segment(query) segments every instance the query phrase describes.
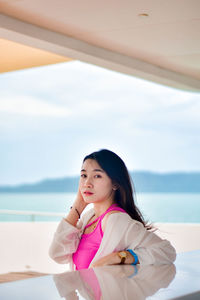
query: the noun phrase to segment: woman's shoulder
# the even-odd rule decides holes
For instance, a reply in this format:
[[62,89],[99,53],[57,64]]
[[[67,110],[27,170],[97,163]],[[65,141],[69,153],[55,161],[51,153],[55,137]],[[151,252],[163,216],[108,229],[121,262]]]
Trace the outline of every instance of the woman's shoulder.
[[143,226],[141,223],[131,218],[128,213],[123,212],[119,211],[112,211],[108,213],[107,213],[105,217],[103,218],[102,223],[102,230],[105,231],[106,226],[116,226],[118,227],[123,226],[127,226],[127,227],[131,225],[138,224],[140,227],[141,225]]
[[106,228],[107,221],[110,215],[117,214],[121,213],[122,212],[115,210],[113,210],[109,212],[103,217],[101,224],[103,233],[105,230],[105,226]]
[[131,221],[136,221],[134,220],[130,217],[128,213],[119,211],[117,209],[116,211],[114,210],[112,211],[107,213],[105,217],[106,218],[112,220],[118,219],[122,220]]

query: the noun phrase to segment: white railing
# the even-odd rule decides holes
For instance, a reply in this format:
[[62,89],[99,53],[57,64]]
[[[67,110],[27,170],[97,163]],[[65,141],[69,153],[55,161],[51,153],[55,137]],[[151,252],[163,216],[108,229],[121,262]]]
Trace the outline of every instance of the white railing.
[[62,217],[66,216],[62,213],[47,212],[35,211],[23,211],[15,210],[11,210],[3,209],[5,210],[0,210],[0,216],[1,214],[10,215],[26,215],[30,216],[31,221],[34,222],[37,215],[38,216],[48,216],[52,217],[59,216],[57,217]]

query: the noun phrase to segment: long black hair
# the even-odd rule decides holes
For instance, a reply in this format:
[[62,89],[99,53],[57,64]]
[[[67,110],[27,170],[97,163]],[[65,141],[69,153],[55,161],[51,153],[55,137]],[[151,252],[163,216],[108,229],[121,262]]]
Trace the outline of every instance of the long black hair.
[[140,211],[136,205],[134,200],[135,196],[134,197],[135,192],[134,185],[130,177],[129,173],[125,164],[121,158],[118,155],[111,151],[106,149],[102,149],[92,153],[88,155],[84,158],[83,162],[88,159],[92,159],[96,161],[106,173],[111,180],[113,184],[117,187],[114,197],[114,201],[117,205],[125,210],[129,214],[131,218],[140,222],[148,229],[152,229],[151,225],[148,225],[145,221]]

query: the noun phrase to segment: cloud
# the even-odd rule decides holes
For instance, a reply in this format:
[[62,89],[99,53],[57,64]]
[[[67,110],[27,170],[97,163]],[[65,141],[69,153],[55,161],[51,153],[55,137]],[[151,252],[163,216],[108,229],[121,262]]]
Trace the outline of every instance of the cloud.
[[0,109],[0,133],[1,137],[0,146],[0,166],[4,165],[0,179],[9,182],[21,181],[21,178],[29,179],[34,178],[50,177],[74,173],[78,170],[82,157],[90,152],[103,147],[109,148],[125,158],[129,168],[159,171],[182,170],[199,170],[199,153],[200,149],[199,138],[200,120],[199,116],[200,108],[199,94],[191,93],[177,90],[80,62],[79,61],[3,74],[0,75],[1,92]]
[[2,112],[14,114],[20,114],[20,115],[40,117],[46,116],[51,117],[65,117],[70,115],[71,111],[65,107],[60,107],[55,104],[54,105],[40,99],[35,98],[31,96],[26,96],[22,95],[22,96],[17,95],[15,96],[13,95],[12,97],[6,96],[2,97],[2,99],[0,103],[0,112]]

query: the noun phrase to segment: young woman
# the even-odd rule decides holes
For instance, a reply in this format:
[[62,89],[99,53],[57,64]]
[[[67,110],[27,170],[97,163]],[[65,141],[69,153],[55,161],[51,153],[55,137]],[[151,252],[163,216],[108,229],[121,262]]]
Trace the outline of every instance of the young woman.
[[[92,267],[96,267],[105,265],[126,264],[139,264],[143,265],[154,264],[168,264],[174,262],[176,255],[175,250],[167,240],[163,240],[151,231],[151,227],[146,224],[139,210],[134,203],[133,191],[129,174],[127,169],[122,159],[117,155],[111,151],[104,149],[86,156],[83,161],[81,172],[78,192],[75,200],[67,217],[60,222],[54,237],[49,253],[52,259],[59,263],[70,263],[72,271]],[[93,203],[93,208],[89,210],[82,215],[83,211],[89,203]]]

